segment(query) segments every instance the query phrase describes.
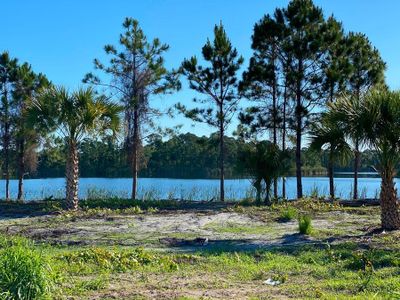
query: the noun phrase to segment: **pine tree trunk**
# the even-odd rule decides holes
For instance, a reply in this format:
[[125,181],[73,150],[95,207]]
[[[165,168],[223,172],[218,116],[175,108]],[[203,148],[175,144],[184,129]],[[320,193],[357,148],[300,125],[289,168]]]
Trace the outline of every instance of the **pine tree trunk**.
[[[9,162],[10,158],[9,156],[10,136],[9,129],[10,125],[8,121],[6,121],[5,125],[4,144],[4,166],[5,184],[6,182],[5,191],[5,200],[8,201],[10,200],[10,191],[9,187],[10,179]],[[6,118],[8,119],[8,115]]]
[[355,153],[354,166],[354,184],[353,199],[356,200],[358,199],[358,174],[360,163],[360,155],[359,146],[359,142],[360,141],[356,140],[355,145],[355,150],[354,155]]
[[301,117],[297,117],[296,136],[296,155],[295,153],[296,159],[296,170],[297,190],[297,198],[299,199],[303,198],[302,181],[302,172],[301,151],[301,142],[302,134],[301,130],[302,122]]
[[[299,199],[303,198],[302,179],[302,171],[301,150],[302,128],[302,106],[301,99],[302,95],[301,86],[301,79],[298,79],[296,89],[296,112],[295,110],[296,118],[296,168],[297,190],[297,198]],[[299,59],[298,74],[302,74],[303,70],[302,61]]]
[[[274,146],[278,146],[277,137],[277,88],[276,75],[274,70],[274,77],[272,85],[272,90],[273,110],[273,142]],[[278,178],[274,178],[273,183],[273,190],[274,198],[277,199],[278,197]],[[276,45],[274,44],[273,46],[272,63],[275,68],[276,52]]]
[[222,116],[223,112],[222,107],[222,103],[220,106],[220,133],[219,139],[220,137],[220,157],[219,161],[220,165],[220,201],[223,202],[225,201],[224,180],[224,160],[225,152],[224,154],[225,149],[224,144],[224,125]]
[[136,201],[137,197],[137,190],[138,168],[138,159],[139,137],[139,114],[136,108],[134,110],[134,124],[133,137],[132,154],[131,152],[132,158],[132,188],[131,199]]
[[400,229],[400,221],[399,206],[397,198],[397,189],[395,188],[395,184],[393,179],[392,172],[382,173],[381,191],[380,195],[381,209],[381,220],[382,228],[386,230],[395,230]]
[[77,145],[75,141],[70,140],[68,147],[68,153],[66,167],[66,179],[67,183],[66,192],[66,205],[67,209],[72,210],[78,210],[78,194],[79,172],[79,161]]
[[25,143],[24,139],[19,139],[18,144],[18,191],[17,200],[22,201],[23,199],[23,195],[24,189],[23,182],[25,170]]
[[[359,144],[359,140],[360,139],[356,138],[355,142],[355,146],[354,169],[354,184],[353,199],[356,200],[358,199],[358,174],[360,163],[360,157]],[[361,90],[360,86],[357,86],[356,89],[356,97],[359,102],[361,99]]]
[[[287,83],[285,83],[284,93],[283,112],[282,134],[282,151],[285,151],[286,149],[286,115],[287,95]],[[286,197],[286,179],[285,174],[282,178],[282,198],[285,199]]]
[[333,201],[335,199],[334,184],[334,179],[333,164],[333,160],[332,156],[333,154],[331,149],[330,151],[328,165],[328,171],[329,183],[330,197]]

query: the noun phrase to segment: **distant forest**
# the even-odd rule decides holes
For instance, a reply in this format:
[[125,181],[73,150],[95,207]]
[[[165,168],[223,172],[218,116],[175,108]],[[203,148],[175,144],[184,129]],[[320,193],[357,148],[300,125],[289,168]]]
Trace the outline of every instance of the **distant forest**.
[[[209,137],[186,133],[175,136],[165,141],[158,136],[151,138],[148,144],[143,147],[141,153],[143,164],[139,173],[140,177],[177,178],[218,178],[219,174],[218,163],[218,134],[213,134]],[[132,177],[131,170],[123,145],[111,139],[106,139],[102,141],[87,139],[82,142],[80,149],[80,176],[85,177]],[[65,168],[66,146],[62,139],[58,138],[47,141],[38,153],[28,158],[31,170],[26,178],[42,178],[65,177]],[[303,147],[302,154],[304,158],[303,172],[304,176],[326,175],[326,169],[328,161],[328,151],[317,152]],[[242,173],[237,167],[238,155],[246,143],[241,139],[230,137],[225,137],[226,149],[226,178],[240,178]],[[373,151],[362,152],[361,171],[372,171],[372,166],[376,160]],[[295,148],[289,148],[290,158],[290,168],[287,175],[292,177],[295,173]],[[334,171],[352,171],[354,161],[350,161],[344,166],[336,166]],[[12,175],[15,177],[15,170]]]

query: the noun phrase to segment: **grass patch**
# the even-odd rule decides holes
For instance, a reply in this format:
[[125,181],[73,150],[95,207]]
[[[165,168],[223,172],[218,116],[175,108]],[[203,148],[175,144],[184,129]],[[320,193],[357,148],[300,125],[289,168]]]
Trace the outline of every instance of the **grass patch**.
[[282,222],[287,222],[296,219],[298,215],[297,209],[293,207],[289,206],[290,207],[283,208],[281,212],[278,220]]
[[33,245],[21,239],[1,242],[5,247],[0,250],[0,299],[19,299],[23,300],[38,299],[45,299],[50,298],[51,291],[53,290],[53,283],[54,279],[52,270],[46,259],[40,252],[33,248]]
[[236,233],[257,234],[262,234],[266,233],[271,232],[271,228],[270,228],[266,225],[255,225],[251,226],[230,222],[226,222],[228,223],[210,223],[203,227],[209,229],[217,233],[230,233],[234,234]]
[[298,222],[299,224],[299,230],[300,234],[310,235],[312,231],[312,221],[310,216],[306,215],[300,217]]
[[[82,201],[89,204],[76,213],[66,213],[50,217],[16,218],[0,220],[3,232],[24,234],[35,239],[36,244],[23,238],[0,235],[0,253],[21,246],[39,255],[52,285],[51,295],[55,298],[82,299],[180,299],[201,298],[207,290],[207,297],[214,298],[256,299],[275,298],[312,299],[397,299],[400,295],[400,232],[370,233],[379,223],[379,208],[346,208],[316,200],[307,199],[296,202],[280,202],[269,207],[261,206],[227,206],[235,209],[231,219],[227,210],[222,212],[223,219],[218,219],[218,213],[214,210],[208,215],[207,210],[184,212],[156,212],[165,209],[152,202],[147,208],[129,200],[119,202],[116,206],[109,201]],[[189,250],[184,247],[157,247],[153,250],[133,247],[132,245],[139,244],[148,246],[159,245],[158,238],[171,237],[191,239],[203,234],[211,240],[208,246],[193,247]],[[299,216],[309,215],[315,229],[311,232],[313,245],[301,244],[306,238],[298,236],[295,222],[287,224],[276,222],[287,213],[293,220],[294,211]],[[90,247],[80,243],[53,243],[54,240],[71,241],[75,239],[90,240]],[[245,246],[253,240],[261,240],[268,246],[260,249]],[[281,281],[280,285],[272,287],[263,283],[268,279]],[[34,234],[49,234],[49,238],[37,238]],[[223,247],[214,247],[215,241],[222,242]],[[129,216],[119,216],[130,209]],[[194,227],[186,227],[186,220],[191,223]],[[243,213],[246,217],[242,219],[239,213]],[[87,219],[80,216],[95,216]],[[328,239],[333,244],[325,244]],[[208,224],[201,228],[199,224]],[[129,242],[130,237],[136,242]],[[4,293],[11,293],[8,288]]]
[[[274,288],[274,295],[300,299],[307,299],[319,297],[326,299],[367,299],[371,297],[393,299],[400,291],[400,252],[387,249],[361,250],[356,243],[344,243],[337,245],[328,245],[321,247],[305,246],[236,252],[229,252],[208,250],[192,254],[149,251],[139,248],[105,247],[63,247],[32,245],[32,250],[50,263],[53,269],[60,274],[58,281],[54,281],[60,294],[73,298],[84,299],[96,295],[99,299],[108,295],[112,285],[112,293],[119,297],[150,299],[153,292],[165,298],[178,297],[185,298],[191,294],[188,292],[207,290],[216,292],[223,290],[240,298],[252,297],[262,299],[263,295],[270,293],[272,289],[262,283],[269,278],[279,280],[282,284]],[[2,250],[13,249],[19,242],[19,238],[2,242]]]

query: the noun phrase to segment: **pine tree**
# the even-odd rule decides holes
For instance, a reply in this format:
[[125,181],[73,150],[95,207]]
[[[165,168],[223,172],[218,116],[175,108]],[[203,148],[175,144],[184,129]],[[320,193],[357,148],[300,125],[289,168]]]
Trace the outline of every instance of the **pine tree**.
[[[282,143],[282,149],[285,149],[287,106],[286,80],[287,60],[282,50],[282,44],[286,34],[282,10],[276,8],[274,16],[266,15],[260,21],[255,24],[252,39],[252,48],[254,52],[250,60],[249,66],[247,71],[243,73],[243,79],[240,84],[240,91],[255,104],[248,108],[240,116],[241,123],[250,127],[250,131],[258,134],[262,134],[267,131],[272,133],[272,142],[277,148],[279,129],[281,129]],[[276,177],[273,182],[273,187],[274,197],[278,198],[277,183]],[[283,186],[283,194],[285,194],[285,190]]]
[[188,79],[191,89],[205,96],[205,98],[199,99],[193,99],[196,104],[202,105],[193,109],[188,109],[183,105],[179,103],[176,106],[185,116],[195,121],[205,123],[213,127],[218,128],[219,134],[219,158],[220,180],[220,201],[224,201],[225,197],[224,190],[224,158],[225,154],[224,137],[226,129],[238,107],[239,98],[237,72],[244,61],[237,51],[232,45],[221,22],[221,24],[214,27],[214,39],[211,43],[209,39],[202,49],[202,53],[203,59],[210,65],[206,67],[199,65],[196,57],[194,56],[189,59],[185,59],[182,64],[181,71],[184,76]]
[[17,59],[14,59],[9,56],[8,52],[3,52],[0,56],[0,122],[1,140],[3,156],[3,162],[2,169],[6,184],[5,189],[5,199],[10,201],[10,191],[9,187],[10,179],[10,152],[12,145],[12,135],[13,129],[12,114],[12,108],[11,104],[12,100],[12,94],[14,87],[15,77],[18,63]]
[[16,71],[15,78],[12,101],[13,113],[13,121],[15,128],[13,136],[15,140],[15,144],[17,155],[17,166],[18,188],[17,200],[23,200],[23,179],[27,171],[34,170],[36,163],[36,147],[37,149],[39,135],[37,131],[30,127],[27,123],[27,109],[32,102],[34,97],[38,94],[40,90],[51,85],[43,74],[35,74],[32,70],[30,65],[25,63],[20,66],[19,65]]
[[296,167],[297,189],[297,198],[303,198],[302,177],[302,160],[301,155],[302,141],[302,137],[310,122],[310,117],[314,116],[311,112],[316,106],[320,106],[322,102],[321,88],[323,77],[323,68],[322,61],[326,55],[327,44],[326,39],[326,23],[321,9],[315,6],[311,0],[292,0],[284,11],[284,18],[288,34],[283,43],[283,50],[291,59],[291,63],[288,67],[288,76],[293,81],[292,92],[294,96],[294,127],[296,143]]
[[125,115],[125,144],[129,154],[133,178],[131,199],[136,199],[137,195],[137,178],[140,165],[139,156],[143,141],[145,127],[155,127],[151,117],[162,115],[160,111],[152,107],[150,103],[152,96],[162,94],[168,93],[179,88],[179,83],[174,73],[167,70],[164,64],[164,54],[170,47],[166,44],[162,44],[159,39],[155,38],[152,42],[148,41],[137,20],[130,18],[126,18],[123,24],[125,32],[120,35],[119,43],[121,47],[121,51],[111,45],[106,45],[104,48],[107,55],[111,56],[108,66],[104,64],[97,59],[94,60],[95,69],[101,71],[111,77],[109,81],[103,80],[94,74],[90,73],[85,76],[84,82],[108,88],[113,92],[113,96],[119,99],[124,107]]

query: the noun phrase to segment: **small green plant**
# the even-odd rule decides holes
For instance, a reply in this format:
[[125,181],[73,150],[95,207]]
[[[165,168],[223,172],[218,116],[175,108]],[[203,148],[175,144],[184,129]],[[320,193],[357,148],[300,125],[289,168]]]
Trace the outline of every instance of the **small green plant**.
[[319,198],[320,191],[318,186],[316,185],[314,185],[310,192],[310,198],[315,198],[315,199]]
[[280,221],[287,222],[293,220],[297,217],[298,213],[297,211],[294,207],[290,207],[290,206],[288,207],[283,209],[280,214],[279,219]]
[[79,251],[70,252],[60,257],[60,259],[65,261],[71,265],[77,265],[92,264],[103,270],[108,270],[118,272],[124,272],[128,270],[134,269],[141,265],[145,265],[153,263],[157,263],[161,260],[156,256],[140,248],[134,249],[129,251],[125,250],[118,251],[116,250],[110,250],[98,247],[94,247]]
[[108,278],[104,275],[102,275],[98,277],[90,280],[83,281],[78,284],[78,289],[84,291],[94,291],[103,289],[107,287],[108,283]]
[[308,235],[311,234],[312,228],[312,221],[310,216],[306,215],[305,216],[301,216],[299,219],[299,230],[300,234],[304,234]]
[[17,244],[5,248],[0,251],[0,299],[18,299],[22,300],[41,299],[45,299],[49,296],[52,289],[52,282],[53,282],[50,268],[43,256],[37,251],[22,244]]

